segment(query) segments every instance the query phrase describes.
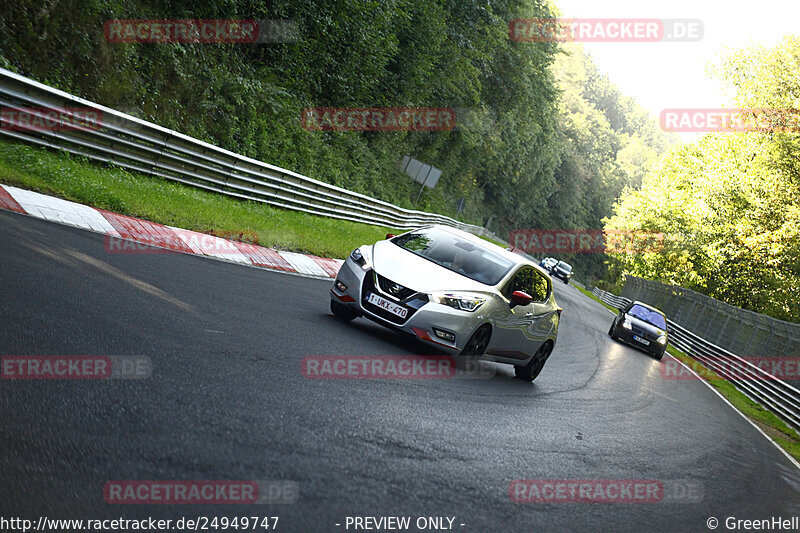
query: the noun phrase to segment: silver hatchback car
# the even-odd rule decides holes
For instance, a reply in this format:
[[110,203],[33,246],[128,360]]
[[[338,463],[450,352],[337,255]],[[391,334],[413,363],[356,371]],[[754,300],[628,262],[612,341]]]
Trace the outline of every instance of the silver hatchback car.
[[515,375],[530,382],[539,375],[555,345],[561,312],[555,301],[551,278],[534,262],[472,235],[449,227],[431,226],[397,236],[387,235],[387,239],[355,249],[342,266],[331,289],[331,310],[336,317],[347,321],[363,316],[385,326],[408,333],[448,353],[485,359],[515,365]]

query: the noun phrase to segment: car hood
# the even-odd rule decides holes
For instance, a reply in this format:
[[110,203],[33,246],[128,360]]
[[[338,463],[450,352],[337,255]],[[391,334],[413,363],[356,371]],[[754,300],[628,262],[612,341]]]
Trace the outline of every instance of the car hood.
[[428,293],[436,291],[476,291],[483,292],[490,291],[492,287],[470,279],[440,266],[433,262],[412,253],[389,241],[380,241],[372,246],[372,262],[374,270],[379,274],[393,281],[416,291]]
[[630,322],[638,328],[647,332],[653,335],[658,336],[666,334],[665,331],[645,321],[630,315],[626,315],[630,321]]

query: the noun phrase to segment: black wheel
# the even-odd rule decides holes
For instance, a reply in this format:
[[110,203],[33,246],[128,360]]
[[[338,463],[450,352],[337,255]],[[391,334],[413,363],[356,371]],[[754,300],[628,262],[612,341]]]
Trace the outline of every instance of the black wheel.
[[653,356],[656,360],[660,360],[663,358],[664,354],[664,350],[663,350],[656,353],[652,354]]
[[540,374],[552,350],[552,345],[548,340],[540,348],[528,364],[524,366],[515,366],[515,376],[526,381],[531,382]]
[[466,344],[460,354],[462,356],[468,356],[477,357],[484,354],[488,346],[491,335],[491,329],[489,325],[483,325],[476,330]]
[[331,299],[330,306],[331,311],[335,317],[341,320],[348,321],[352,321],[357,315],[353,310],[346,306],[332,300]]
[[614,334],[615,330],[615,324],[612,323],[612,324],[608,332],[608,334],[612,339],[616,340],[616,338]]

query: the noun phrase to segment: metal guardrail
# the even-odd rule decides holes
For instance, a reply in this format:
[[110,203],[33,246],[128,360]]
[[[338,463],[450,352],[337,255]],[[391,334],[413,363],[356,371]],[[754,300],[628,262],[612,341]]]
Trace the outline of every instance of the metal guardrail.
[[[667,323],[671,344],[733,384],[738,390],[755,402],[769,409],[795,428],[800,428],[800,390],[757,366],[751,362],[712,343],[687,330],[678,324],[668,319]],[[632,301],[594,287],[591,293],[607,304],[621,309]]]
[[57,122],[64,126],[77,115],[69,113],[69,108],[96,111],[102,117],[97,127],[80,129],[68,128],[15,128],[3,119],[0,135],[31,144],[82,155],[88,158],[232,197],[260,202],[273,206],[318,215],[400,229],[410,229],[429,224],[441,224],[503,241],[483,227],[464,223],[443,215],[407,209],[307,177],[300,174],[249,158],[47,86],[5,69],[0,69],[0,104],[4,111],[28,111],[44,108],[61,110],[67,120]]

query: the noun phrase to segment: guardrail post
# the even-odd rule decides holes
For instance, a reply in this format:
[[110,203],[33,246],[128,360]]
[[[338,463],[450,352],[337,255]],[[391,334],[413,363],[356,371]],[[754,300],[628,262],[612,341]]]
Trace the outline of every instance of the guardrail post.
[[726,315],[726,319],[723,325],[719,330],[715,344],[719,344],[730,320],[730,315]]

